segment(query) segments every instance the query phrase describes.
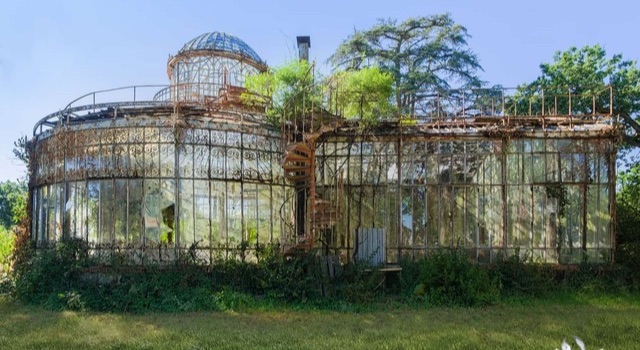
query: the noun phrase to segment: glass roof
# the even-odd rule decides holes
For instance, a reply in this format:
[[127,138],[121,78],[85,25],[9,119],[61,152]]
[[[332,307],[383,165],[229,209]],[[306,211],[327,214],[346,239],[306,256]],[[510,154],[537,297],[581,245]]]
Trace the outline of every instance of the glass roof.
[[179,52],[180,53],[191,51],[220,51],[238,54],[264,65],[265,63],[251,47],[242,40],[235,36],[222,32],[212,32],[203,34],[187,42]]

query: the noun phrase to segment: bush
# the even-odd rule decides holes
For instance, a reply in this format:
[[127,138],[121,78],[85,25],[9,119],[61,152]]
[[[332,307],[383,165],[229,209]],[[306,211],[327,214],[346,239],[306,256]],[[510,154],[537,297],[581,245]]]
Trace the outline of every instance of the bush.
[[558,269],[552,265],[529,264],[516,257],[501,260],[493,266],[479,265],[472,263],[463,249],[434,251],[420,260],[402,260],[401,281],[392,288],[385,288],[384,277],[380,271],[370,270],[359,264],[347,264],[331,279],[326,274],[326,260],[309,254],[296,258],[284,258],[278,246],[257,246],[255,262],[251,262],[241,259],[246,252],[238,252],[236,257],[215,260],[211,266],[205,266],[188,253],[169,265],[136,265],[128,261],[125,254],[119,255],[106,266],[91,256],[89,246],[81,240],[63,240],[52,246],[35,249],[34,243],[21,231],[15,241],[13,279],[0,280],[0,293],[10,293],[24,302],[57,309],[133,312],[158,311],[170,312],[208,310],[225,310],[258,306],[262,303],[309,304],[314,307],[350,309],[354,306],[367,308],[373,303],[393,300],[409,304],[419,301],[427,305],[460,306],[481,306],[498,302],[500,297],[538,298],[552,291],[574,292],[589,291],[617,292],[626,291],[629,273],[626,267],[585,265],[569,269]]
[[248,262],[233,258],[216,260],[212,266],[207,267],[192,259],[187,254],[170,265],[134,265],[122,258],[113,259],[110,266],[104,266],[90,256],[88,245],[82,241],[70,239],[61,241],[52,246],[35,249],[32,243],[22,245],[22,251],[16,255],[23,257],[14,270],[15,284],[14,295],[24,302],[43,305],[53,309],[81,309],[107,311],[141,312],[146,310],[171,311],[218,310],[251,305],[256,298],[273,300],[281,302],[304,302],[321,297],[321,282],[313,272],[316,268],[313,257],[285,259],[277,246],[261,246],[257,248],[258,262]]
[[4,226],[0,226],[0,276],[4,272],[9,271],[9,261],[13,248],[13,235],[11,231],[7,230]]
[[453,250],[440,250],[432,252],[422,259],[415,262],[403,261],[403,272],[407,270],[409,279],[407,285],[416,297],[423,298],[430,305],[463,306],[476,306],[496,303],[500,295],[499,285],[496,279],[491,277],[487,270],[471,262],[463,248]]
[[630,282],[636,289],[640,288],[640,235],[638,229],[640,226],[640,212],[633,206],[624,201],[620,201],[617,206],[616,235],[616,263],[623,266],[628,270]]
[[515,254],[507,258],[503,256],[499,256],[497,262],[492,271],[500,283],[501,295],[505,297],[539,297],[553,290],[556,284],[554,280],[554,274],[551,265],[523,261],[520,257],[519,251]]

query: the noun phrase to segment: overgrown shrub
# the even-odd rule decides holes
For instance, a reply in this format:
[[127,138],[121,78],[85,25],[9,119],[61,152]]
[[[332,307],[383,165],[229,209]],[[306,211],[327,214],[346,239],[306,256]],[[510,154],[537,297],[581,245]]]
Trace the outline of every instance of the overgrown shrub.
[[640,289],[640,212],[632,205],[621,199],[617,204],[616,236],[616,263],[624,267],[628,270],[630,282],[633,288]]
[[9,267],[9,259],[13,249],[13,235],[11,231],[7,230],[4,226],[0,226],[0,276],[4,272],[8,271]]
[[497,262],[492,269],[492,274],[499,280],[501,295],[505,297],[539,297],[545,294],[553,291],[556,286],[553,269],[551,265],[525,261],[520,258],[519,252],[509,257],[499,256]]
[[86,243],[81,240],[66,240],[57,243],[53,248],[35,249],[29,246],[25,247],[32,254],[30,258],[26,259],[19,264],[14,264],[15,286],[15,292],[19,299],[29,302],[52,302],[52,295],[66,294],[76,288],[81,276],[82,269],[92,264],[87,255]]
[[470,262],[466,252],[462,249],[448,250],[445,249],[431,252],[422,259],[414,262],[403,261],[403,271],[407,270],[409,279],[405,279],[408,288],[412,287],[414,296],[424,299],[429,305],[466,306],[475,306],[496,303],[500,295],[500,289],[497,279],[492,277],[486,269]]
[[210,266],[205,266],[185,255],[169,265],[134,265],[121,258],[113,258],[110,266],[103,266],[90,255],[88,245],[80,240],[61,240],[52,246],[35,248],[33,244],[22,243],[22,250],[16,255],[23,257],[14,269],[15,285],[14,295],[24,302],[43,305],[55,309],[82,309],[108,311],[140,312],[150,310],[169,311],[219,310],[251,305],[256,298],[299,303],[320,298],[322,294],[322,282],[313,272],[316,268],[314,258],[310,256],[293,259],[285,259],[277,246],[257,246],[257,262],[247,262],[239,258],[218,259]]
[[308,255],[295,258],[285,258],[278,246],[257,246],[255,259],[242,259],[246,252],[239,252],[224,259],[218,258],[208,267],[187,252],[171,264],[138,266],[127,260],[126,254],[115,254],[108,267],[93,257],[87,244],[79,240],[63,240],[54,245],[37,249],[26,233],[16,235],[14,258],[13,280],[0,281],[0,293],[10,293],[22,301],[55,309],[138,312],[153,310],[166,312],[208,310],[224,310],[251,307],[265,303],[309,304],[313,307],[362,307],[383,301],[396,301],[413,304],[417,301],[429,306],[437,305],[454,306],[479,306],[496,303],[502,297],[537,298],[556,291],[569,292],[593,291],[598,292],[627,292],[628,269],[624,267],[593,265],[583,265],[562,270],[550,265],[532,264],[513,256],[490,266],[473,264],[464,249],[434,251],[419,260],[402,260],[401,283],[394,283],[381,272],[358,264],[346,264],[330,279],[326,272],[327,266],[324,258]]

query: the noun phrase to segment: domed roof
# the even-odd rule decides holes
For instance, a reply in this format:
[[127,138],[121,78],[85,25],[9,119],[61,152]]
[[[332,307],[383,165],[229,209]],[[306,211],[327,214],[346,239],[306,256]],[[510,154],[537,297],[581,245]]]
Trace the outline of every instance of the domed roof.
[[261,64],[266,64],[251,47],[242,40],[235,36],[222,32],[212,32],[203,34],[191,40],[185,44],[179,52],[182,53],[192,51],[219,51],[237,54],[250,59]]

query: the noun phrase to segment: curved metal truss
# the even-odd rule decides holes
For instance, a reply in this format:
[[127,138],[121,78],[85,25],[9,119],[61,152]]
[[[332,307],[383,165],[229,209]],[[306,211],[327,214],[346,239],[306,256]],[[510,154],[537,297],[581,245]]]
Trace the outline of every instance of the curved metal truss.
[[179,52],[180,53],[199,51],[204,51],[223,52],[230,53],[245,57],[261,65],[267,65],[252,48],[242,40],[232,35],[221,32],[212,32],[203,34],[187,42]]

